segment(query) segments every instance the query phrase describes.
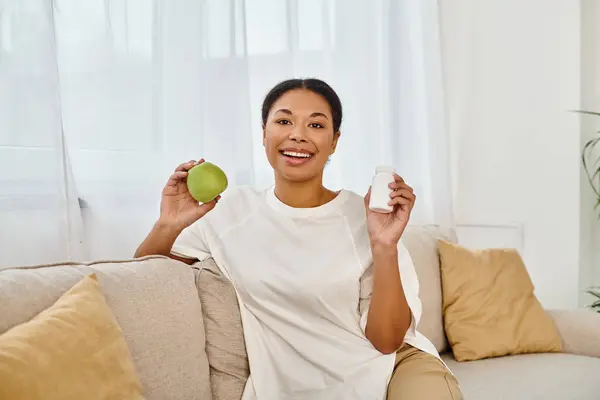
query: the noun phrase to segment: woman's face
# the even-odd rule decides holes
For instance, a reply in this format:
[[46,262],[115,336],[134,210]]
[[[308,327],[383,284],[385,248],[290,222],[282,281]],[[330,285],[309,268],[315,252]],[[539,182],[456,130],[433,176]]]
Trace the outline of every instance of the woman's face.
[[302,89],[295,89],[287,92],[276,101],[271,108],[263,132],[263,142],[269,162],[277,175],[289,181],[302,182],[321,177],[329,156],[335,151],[339,133],[333,131],[333,121],[329,105],[325,99],[316,93]]

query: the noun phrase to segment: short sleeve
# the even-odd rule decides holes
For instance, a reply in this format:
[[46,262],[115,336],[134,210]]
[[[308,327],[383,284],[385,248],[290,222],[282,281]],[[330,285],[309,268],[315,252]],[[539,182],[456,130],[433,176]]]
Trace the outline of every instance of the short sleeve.
[[171,254],[184,258],[204,260],[211,256],[206,237],[206,223],[204,219],[200,219],[182,231],[180,235],[177,238],[171,250]]
[[[420,320],[422,312],[422,307],[419,295],[419,283],[415,268],[410,254],[401,240],[398,245],[398,260],[400,276],[406,299],[412,315],[412,321],[409,330],[414,332]],[[359,302],[360,326],[365,333],[373,285],[373,267],[371,264],[360,279],[360,297]]]

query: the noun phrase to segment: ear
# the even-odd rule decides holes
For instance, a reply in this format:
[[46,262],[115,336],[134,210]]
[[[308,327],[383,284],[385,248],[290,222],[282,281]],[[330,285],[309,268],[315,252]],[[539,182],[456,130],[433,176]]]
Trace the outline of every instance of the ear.
[[263,135],[262,142],[264,148],[266,145],[266,133],[265,126],[263,123],[262,127]]
[[339,138],[341,133],[339,132],[341,131],[337,131],[334,135],[332,146],[330,154],[334,154],[335,153],[338,141]]

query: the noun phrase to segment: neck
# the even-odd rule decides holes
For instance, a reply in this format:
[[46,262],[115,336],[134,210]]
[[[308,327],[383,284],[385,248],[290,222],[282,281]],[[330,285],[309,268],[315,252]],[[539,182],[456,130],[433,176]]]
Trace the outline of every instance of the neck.
[[299,208],[311,208],[320,206],[330,201],[336,197],[336,193],[325,188],[322,183],[322,177],[315,178],[314,180],[301,182],[293,182],[276,176],[275,181],[275,194],[279,200],[290,207]]

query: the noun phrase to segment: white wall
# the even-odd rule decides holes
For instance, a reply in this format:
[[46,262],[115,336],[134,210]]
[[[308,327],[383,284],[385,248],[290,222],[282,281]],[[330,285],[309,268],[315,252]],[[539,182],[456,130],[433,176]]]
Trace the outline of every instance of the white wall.
[[[523,238],[522,254],[535,286],[537,296],[545,307],[577,307],[580,286],[579,255],[580,247],[580,174],[579,159],[580,133],[579,118],[567,111],[580,108],[580,3],[576,1],[552,0],[450,0],[441,2],[442,34],[450,129],[453,146],[456,215],[458,224],[484,224],[522,226]],[[497,229],[480,229],[476,235],[479,245],[505,246],[495,240]]]

